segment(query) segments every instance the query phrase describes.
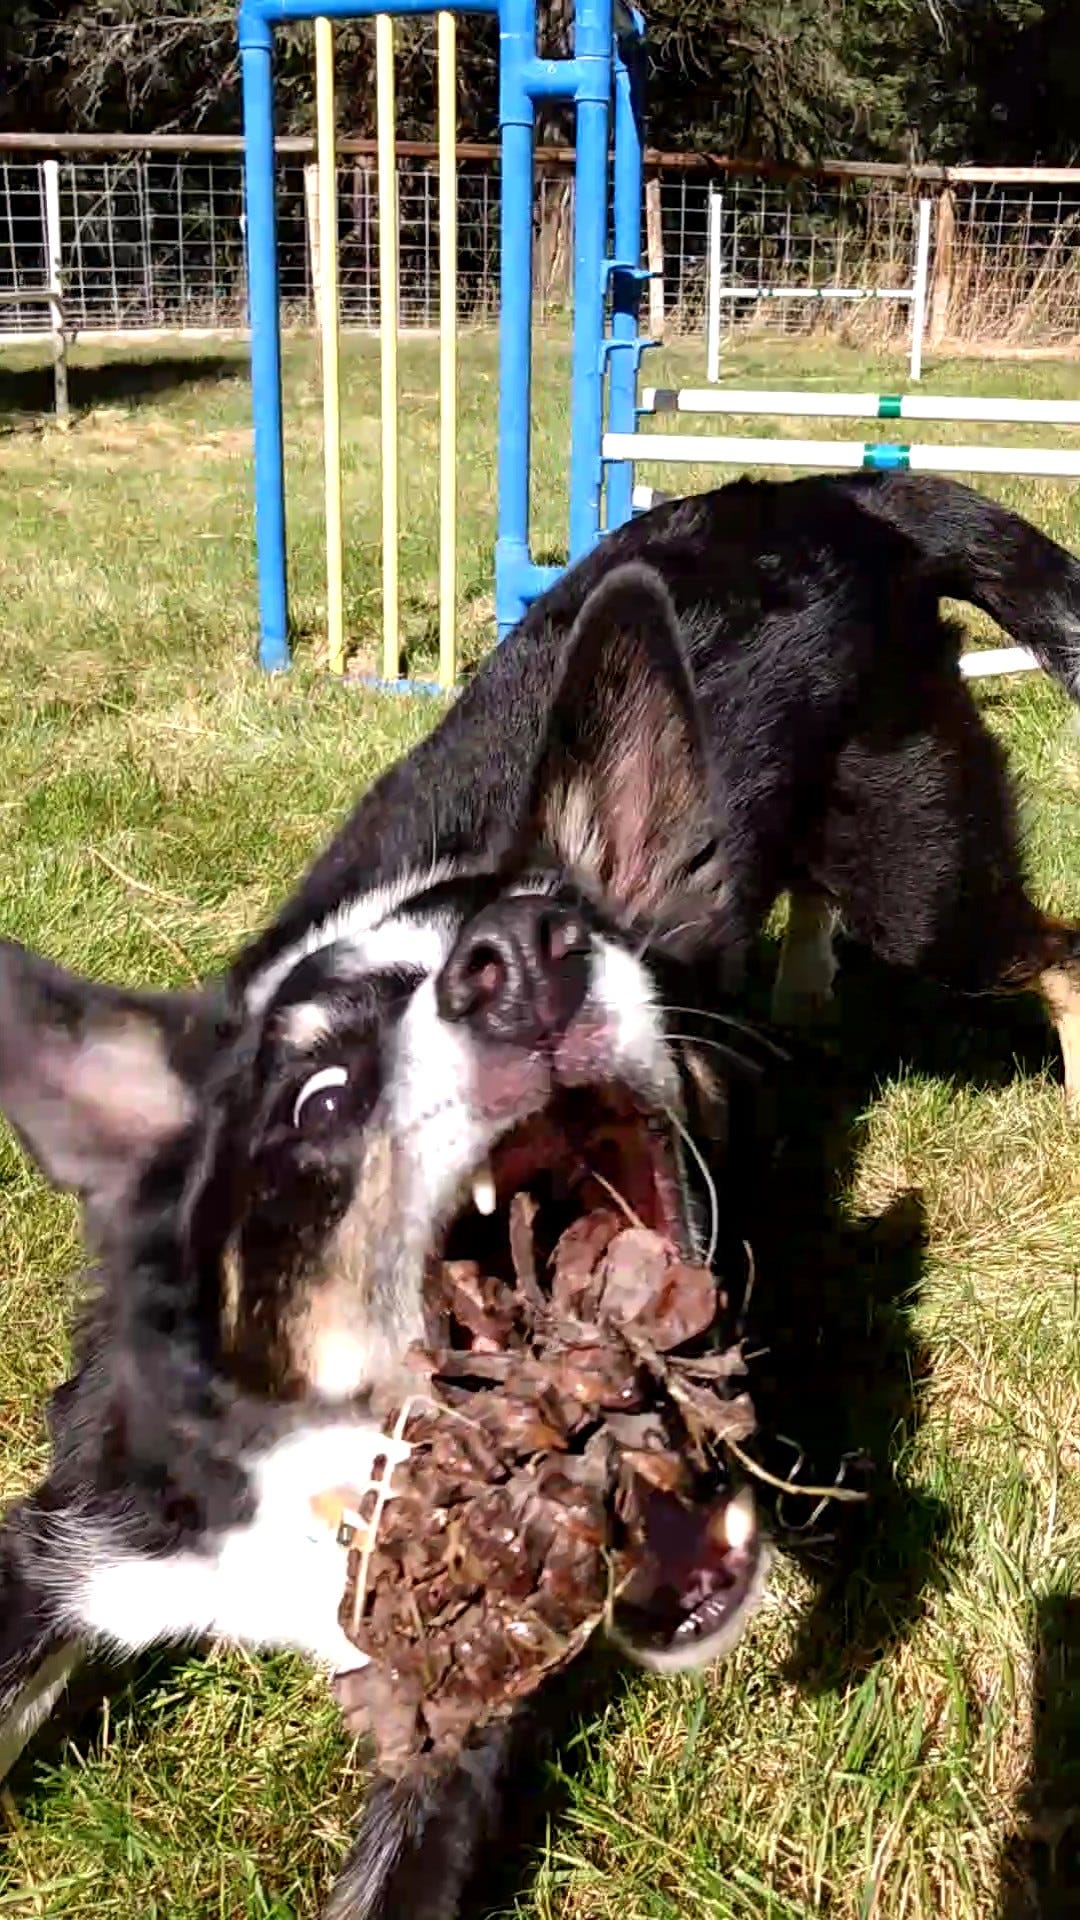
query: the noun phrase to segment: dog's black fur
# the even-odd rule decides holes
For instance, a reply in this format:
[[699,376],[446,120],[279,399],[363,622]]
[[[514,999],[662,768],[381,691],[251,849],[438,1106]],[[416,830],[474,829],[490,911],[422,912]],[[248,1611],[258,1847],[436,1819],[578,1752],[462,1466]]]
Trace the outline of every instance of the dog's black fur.
[[942,597],[972,602],[1018,638],[1075,700],[1080,684],[1080,573],[1071,556],[1021,519],[967,488],[934,477],[857,475],[779,483],[740,481],[700,496],[666,502],[609,536],[535,604],[505,645],[489,658],[438,729],[374,785],[268,933],[250,948],[242,967],[256,967],[350,890],[422,861],[432,845],[468,861],[479,847],[505,848],[516,818],[507,798],[521,790],[545,723],[561,646],[588,593],[624,561],[656,568],[672,598],[694,678],[723,820],[727,891],[717,932],[726,955],[740,961],[764,911],[785,888],[809,878],[838,897],[847,931],[898,964],[927,969],[963,989],[996,985],[1010,972],[1028,927],[1005,765],[956,669],[960,633],[939,614]]
[[[734,485],[658,509],[608,538],[538,603],[426,741],[375,785],[269,930],[202,996],[138,997],[86,986],[11,947],[0,952],[0,1103],[52,1179],[81,1192],[97,1273],[74,1376],[52,1405],[53,1465],[43,1487],[10,1510],[0,1537],[0,1738],[37,1674],[87,1634],[128,1643],[203,1630],[324,1647],[320,1627],[281,1621],[242,1557],[266,1507],[271,1534],[287,1509],[260,1477],[267,1462],[338,1435],[417,1330],[419,1258],[401,1252],[448,1215],[449,1199],[378,1176],[378,1166],[446,1112],[477,1139],[459,1175],[525,1112],[619,1076],[655,1104],[673,1053],[655,1020],[644,1043],[642,983],[705,1011],[735,987],[760,918],[783,890],[836,902],[848,930],[893,963],[928,969],[967,991],[1045,980],[1063,1033],[1073,1016],[1074,930],[1047,922],[1025,891],[1005,765],[957,671],[958,633],[939,614],[941,596],[969,599],[1002,622],[1075,698],[1080,684],[1080,566],[1025,522],[955,484],[904,475]],[[329,1912],[343,1920],[447,1920],[494,1821],[507,1731],[484,1740],[456,1773],[416,1790],[379,1785]],[[448,1082],[437,1110],[401,1104],[422,1003],[432,1036],[471,1077],[468,1099]],[[516,920],[538,894],[573,937],[574,978],[538,974]],[[481,925],[514,995],[478,1010],[454,997]],[[356,1365],[347,1394],[305,1371],[330,1301],[331,1366]],[[632,987],[636,1042],[600,971],[601,952]],[[515,1092],[504,1111],[484,1078],[494,1062]],[[170,1568],[167,1606],[153,1576]]]

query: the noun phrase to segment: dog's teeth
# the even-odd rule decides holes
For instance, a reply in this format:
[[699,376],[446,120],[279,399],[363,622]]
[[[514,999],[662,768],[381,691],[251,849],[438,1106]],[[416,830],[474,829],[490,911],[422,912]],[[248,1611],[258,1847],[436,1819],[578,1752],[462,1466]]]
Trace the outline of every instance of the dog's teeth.
[[756,1511],[753,1493],[745,1487],[712,1515],[708,1530],[714,1545],[720,1552],[731,1551],[738,1552],[745,1549],[753,1538],[756,1531]]
[[490,1166],[486,1164],[472,1177],[472,1198],[477,1211],[484,1216],[492,1216],[496,1210],[497,1201],[494,1180]]
[[736,1551],[746,1548],[756,1531],[756,1516],[753,1496],[748,1488],[744,1488],[727,1506],[724,1515],[724,1525],[729,1549]]

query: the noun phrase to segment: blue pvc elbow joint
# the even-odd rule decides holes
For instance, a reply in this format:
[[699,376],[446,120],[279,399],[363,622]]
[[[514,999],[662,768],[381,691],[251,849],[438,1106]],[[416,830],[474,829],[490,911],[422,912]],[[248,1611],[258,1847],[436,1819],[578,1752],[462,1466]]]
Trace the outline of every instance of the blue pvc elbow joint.
[[259,0],[243,0],[238,16],[238,38],[241,51],[259,51],[273,53],[273,38],[272,31]]

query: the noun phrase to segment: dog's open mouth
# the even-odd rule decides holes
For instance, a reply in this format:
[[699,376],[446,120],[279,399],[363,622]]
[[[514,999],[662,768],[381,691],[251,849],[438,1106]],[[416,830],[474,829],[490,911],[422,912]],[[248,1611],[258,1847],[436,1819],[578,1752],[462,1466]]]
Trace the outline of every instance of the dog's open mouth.
[[509,1205],[516,1192],[527,1191],[537,1204],[538,1254],[548,1256],[569,1224],[595,1207],[616,1206],[630,1219],[661,1234],[687,1256],[691,1251],[685,1201],[671,1127],[666,1118],[650,1113],[621,1088],[564,1090],[543,1109],[505,1135],[471,1177],[467,1200],[449,1227],[442,1250],[444,1257],[475,1259],[484,1271],[508,1278],[511,1272]]
[[[472,1175],[464,1205],[451,1221],[439,1252],[445,1260],[475,1262],[480,1272],[511,1282],[515,1271],[511,1202],[525,1192],[535,1205],[532,1226],[537,1274],[543,1274],[566,1230],[595,1209],[610,1208],[657,1235],[684,1259],[696,1256],[676,1138],[667,1118],[648,1112],[625,1089],[576,1089],[559,1092],[546,1108],[509,1132]],[[692,1505],[642,1481],[635,1492],[644,1541],[637,1566],[615,1606],[612,1627],[625,1650],[640,1663],[662,1669],[699,1666],[723,1653],[737,1638],[763,1583],[764,1556],[750,1487],[733,1485],[719,1461],[714,1471],[701,1476]],[[484,1349],[483,1336],[465,1338],[473,1352]]]
[[664,1672],[700,1666],[722,1656],[737,1642],[762,1589],[767,1564],[750,1487],[717,1486],[693,1508],[650,1487],[641,1490],[645,1528],[645,1549],[639,1564],[616,1604],[612,1624],[617,1639],[637,1662]]

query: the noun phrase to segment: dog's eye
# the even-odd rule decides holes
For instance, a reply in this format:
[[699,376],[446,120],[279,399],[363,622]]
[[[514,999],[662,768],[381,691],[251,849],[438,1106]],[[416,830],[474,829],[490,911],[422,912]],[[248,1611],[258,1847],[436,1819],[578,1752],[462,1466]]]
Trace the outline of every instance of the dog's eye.
[[307,1130],[329,1124],[339,1118],[344,1109],[349,1078],[348,1070],[343,1065],[329,1065],[312,1074],[301,1088],[294,1103],[292,1114],[293,1127]]

